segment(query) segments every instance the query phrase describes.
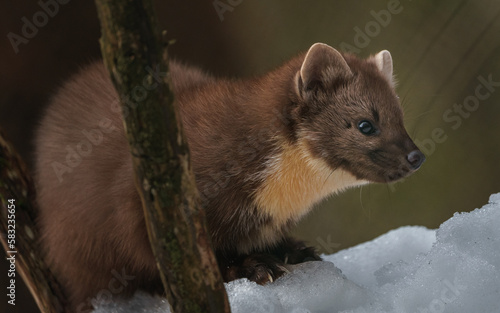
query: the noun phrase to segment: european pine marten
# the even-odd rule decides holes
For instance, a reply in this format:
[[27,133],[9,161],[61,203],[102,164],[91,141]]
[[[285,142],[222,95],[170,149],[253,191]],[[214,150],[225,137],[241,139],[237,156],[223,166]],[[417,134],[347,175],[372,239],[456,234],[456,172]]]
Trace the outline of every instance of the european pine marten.
[[[244,277],[262,284],[274,280],[284,273],[284,264],[320,259],[313,249],[286,236],[289,228],[311,210],[315,203],[346,188],[371,182],[385,183],[395,181],[412,173],[420,167],[425,158],[404,130],[402,109],[394,89],[392,58],[387,50],[365,60],[339,52],[328,45],[316,43],[308,51],[290,60],[280,67],[260,77],[242,80],[218,79],[176,62],[170,62],[170,75],[191,153],[192,163],[221,272],[226,281]],[[47,261],[69,297],[73,310],[89,310],[92,297],[128,296],[138,289],[154,292],[162,292],[157,266],[149,245],[140,200],[134,184],[131,158],[121,119],[117,95],[102,62],[87,67],[63,86],[50,105],[41,123],[36,139],[37,173],[40,211],[41,242]],[[140,97],[132,91],[129,110],[140,104]],[[145,80],[142,92],[154,87],[154,82]],[[164,74],[149,71],[153,78]]]

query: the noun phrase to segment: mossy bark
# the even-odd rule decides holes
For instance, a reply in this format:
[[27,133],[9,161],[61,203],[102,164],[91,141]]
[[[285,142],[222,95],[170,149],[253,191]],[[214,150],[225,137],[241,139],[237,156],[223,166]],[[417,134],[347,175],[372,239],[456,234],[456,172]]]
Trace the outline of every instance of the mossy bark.
[[228,301],[207,230],[204,211],[200,207],[199,197],[190,163],[189,151],[182,129],[181,121],[170,86],[168,74],[167,45],[158,30],[152,2],[147,0],[96,0],[102,30],[101,49],[105,63],[121,99],[124,122],[135,170],[135,179],[142,202],[152,249],[157,261],[167,298],[174,312],[230,312]]
[[[3,246],[11,260],[10,264],[15,264],[15,277],[8,276],[9,286],[11,278],[15,280],[15,284],[19,284],[19,274],[28,287],[42,313],[56,313],[65,312],[64,307],[66,302],[61,288],[43,260],[38,241],[39,233],[35,224],[38,210],[35,199],[35,190],[33,181],[27,170],[26,166],[19,156],[0,133],[0,240]],[[8,275],[6,272],[1,275]]]

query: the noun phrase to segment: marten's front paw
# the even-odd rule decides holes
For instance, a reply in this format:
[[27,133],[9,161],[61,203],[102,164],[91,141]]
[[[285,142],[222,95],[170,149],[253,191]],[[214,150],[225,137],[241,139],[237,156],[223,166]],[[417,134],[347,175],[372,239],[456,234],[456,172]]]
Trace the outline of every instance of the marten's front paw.
[[297,264],[310,261],[320,261],[321,257],[316,252],[315,248],[306,246],[304,242],[291,238],[287,238],[270,253],[274,255],[280,259],[286,264]]
[[224,281],[231,281],[240,278],[246,278],[259,284],[263,285],[269,282],[272,282],[287,272],[288,272],[285,268],[283,263],[274,256],[265,254],[253,254],[241,257],[230,264],[223,270]]
[[311,247],[305,247],[305,246],[298,249],[292,250],[287,252],[284,257],[285,259],[285,264],[297,264],[310,261],[320,261],[322,260],[320,256],[316,252],[315,248]]

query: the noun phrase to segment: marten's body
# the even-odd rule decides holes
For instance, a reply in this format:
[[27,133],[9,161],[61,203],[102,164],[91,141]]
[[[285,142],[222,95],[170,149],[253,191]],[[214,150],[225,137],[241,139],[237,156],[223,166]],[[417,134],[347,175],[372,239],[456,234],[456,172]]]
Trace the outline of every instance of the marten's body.
[[[216,79],[197,70],[171,62],[170,67],[174,90],[191,153],[193,167],[207,217],[212,240],[224,278],[229,280],[245,276],[262,284],[283,274],[281,264],[301,262],[306,259],[319,259],[313,250],[285,237],[287,230],[324,197],[349,187],[370,182],[388,182],[404,177],[418,168],[423,161],[423,157],[406,133],[402,121],[402,113],[392,84],[392,61],[387,50],[365,61],[341,53],[326,45],[316,44],[308,52],[293,59],[277,69],[259,78],[244,80],[226,80]],[[161,290],[156,264],[149,246],[139,197],[135,188],[130,154],[117,104],[117,96],[102,64],[95,64],[87,68],[65,85],[54,99],[43,120],[37,136],[37,182],[39,190],[40,224],[47,260],[70,298],[72,309],[89,308],[89,300],[104,290],[111,290],[110,294],[127,296],[137,289],[153,291]]]

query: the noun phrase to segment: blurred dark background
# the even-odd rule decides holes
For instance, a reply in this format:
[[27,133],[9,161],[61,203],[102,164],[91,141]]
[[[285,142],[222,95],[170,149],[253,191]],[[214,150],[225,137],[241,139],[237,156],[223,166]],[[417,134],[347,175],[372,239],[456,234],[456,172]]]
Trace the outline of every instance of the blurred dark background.
[[[403,102],[407,129],[426,154],[427,160],[422,169],[403,182],[392,185],[372,185],[350,190],[323,203],[296,228],[296,234],[325,253],[331,253],[371,239],[392,229],[405,225],[422,225],[435,229],[455,212],[469,211],[484,204],[491,193],[500,192],[500,55],[500,3],[494,0],[472,1],[394,1],[269,1],[221,0],[217,1],[157,1],[157,12],[163,28],[168,30],[168,38],[177,40],[170,50],[172,56],[198,66],[216,75],[238,77],[264,73],[316,42],[323,42],[335,47],[351,50],[364,57],[384,49],[391,51],[399,84],[397,90]],[[11,43],[12,34],[23,36],[22,29],[26,19],[30,21],[43,9],[37,2],[2,0],[0,5],[0,127],[31,166],[33,160],[32,137],[38,120],[54,89],[81,66],[99,58],[99,26],[93,1],[72,1],[59,7],[57,13],[46,21],[40,20],[37,33],[17,46],[18,53]],[[38,312],[27,292],[18,281],[16,308],[8,305],[6,296],[0,297],[1,312]],[[6,290],[7,262],[0,262],[0,285]],[[477,87],[489,79],[495,81],[497,86]]]

